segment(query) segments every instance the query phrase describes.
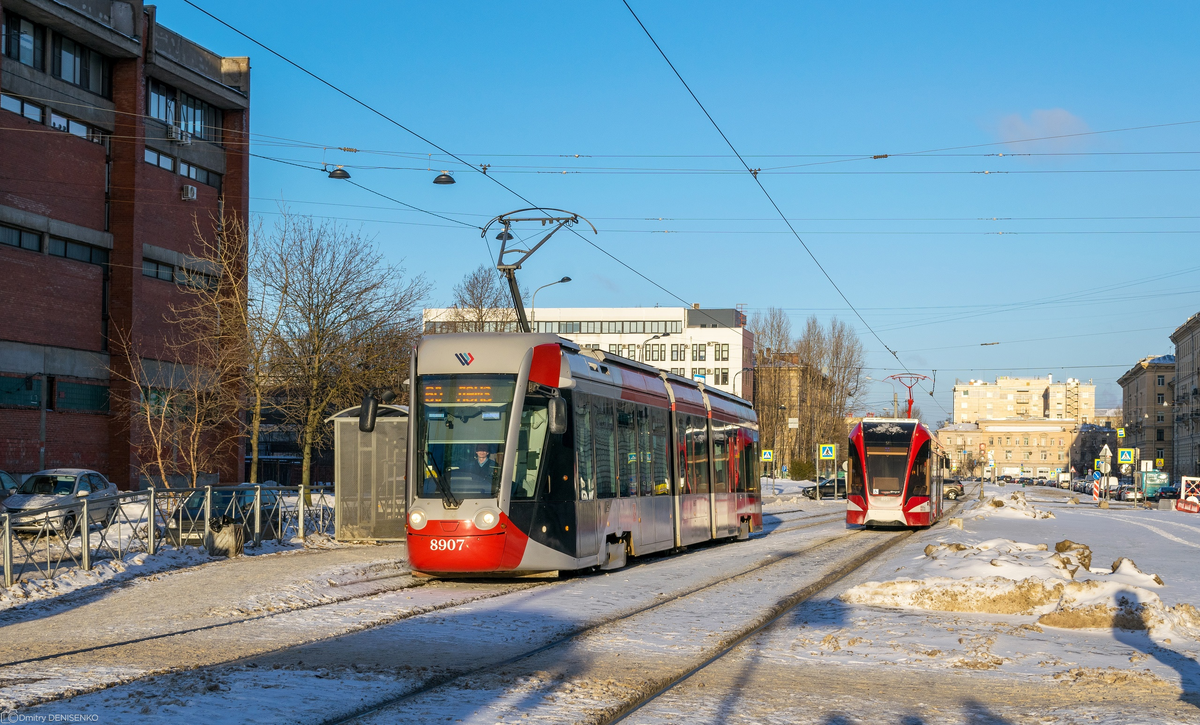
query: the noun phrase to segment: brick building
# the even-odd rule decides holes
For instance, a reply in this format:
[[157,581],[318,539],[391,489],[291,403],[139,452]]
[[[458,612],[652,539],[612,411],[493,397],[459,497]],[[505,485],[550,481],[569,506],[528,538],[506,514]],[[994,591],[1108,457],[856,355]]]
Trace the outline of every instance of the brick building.
[[[110,375],[110,354],[117,331],[127,331],[153,355],[167,331],[163,313],[181,294],[175,282],[189,266],[196,219],[207,230],[214,215],[248,216],[249,59],[221,57],[158,24],[155,6],[115,0],[0,0],[3,28],[0,52],[0,272],[3,315],[0,319],[0,468],[19,474],[53,466],[80,466],[98,469],[123,488],[137,486],[137,452],[126,422],[108,412],[120,378]],[[226,481],[240,477],[240,452],[218,471]],[[161,360],[165,368],[186,361]]]

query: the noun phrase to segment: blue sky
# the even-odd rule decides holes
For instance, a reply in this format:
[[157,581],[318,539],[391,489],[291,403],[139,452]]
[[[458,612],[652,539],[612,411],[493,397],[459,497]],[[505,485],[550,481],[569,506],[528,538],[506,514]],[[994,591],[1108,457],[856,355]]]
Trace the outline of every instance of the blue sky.
[[[896,5],[892,4],[636,2],[633,7],[738,149],[743,153],[811,249],[875,332],[915,372],[937,371],[937,396],[917,400],[930,422],[943,418],[953,380],[1033,373],[1096,380],[1100,406],[1120,404],[1116,378],[1143,355],[1172,352],[1168,333],[1200,308],[1197,182],[1200,170],[1200,124],[1194,34],[1200,10],[1195,4],[1037,3]],[[197,0],[198,4],[472,163],[489,163],[495,176],[539,205],[571,209],[591,219],[601,231],[592,240],[681,298],[710,306],[785,307],[797,328],[809,314],[845,319],[860,332],[875,379],[900,370],[894,359],[840,299],[746,173],[708,173],[740,166],[619,1],[580,3],[352,3],[340,14],[327,3]],[[435,149],[331,91],[179,1],[159,5],[159,22],[222,54],[251,56],[254,153],[309,165],[345,164],[357,183],[393,198],[475,224],[526,204],[483,177],[437,155]],[[389,257],[435,285],[431,304],[444,303],[461,276],[490,257],[477,231],[414,212],[317,172],[254,158],[251,207],[270,223],[282,202],[296,212],[336,217],[373,235]],[[543,291],[538,301],[553,306],[655,306],[681,303],[578,240],[560,233],[520,273],[531,288],[568,274],[575,281]],[[1021,143],[1016,140],[1146,126],[1161,127]],[[440,169],[454,169],[459,183],[446,187],[430,183]],[[882,384],[865,400],[880,411],[892,389]]]

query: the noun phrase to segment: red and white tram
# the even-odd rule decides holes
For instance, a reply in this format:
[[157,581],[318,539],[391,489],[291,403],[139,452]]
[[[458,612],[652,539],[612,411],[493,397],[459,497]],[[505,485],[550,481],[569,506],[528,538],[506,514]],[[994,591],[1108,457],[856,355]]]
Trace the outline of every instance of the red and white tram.
[[943,514],[942,498],[943,472],[948,466],[947,457],[941,444],[926,426],[914,419],[877,419],[867,418],[855,427],[849,436],[847,522],[853,525],[923,527],[933,525]]
[[762,528],[757,419],[748,401],[637,362],[579,346],[550,334],[465,333],[427,336],[418,344],[413,365],[407,538],[411,567],[417,572],[441,576],[515,575],[623,566],[629,557],[721,538],[745,538]]

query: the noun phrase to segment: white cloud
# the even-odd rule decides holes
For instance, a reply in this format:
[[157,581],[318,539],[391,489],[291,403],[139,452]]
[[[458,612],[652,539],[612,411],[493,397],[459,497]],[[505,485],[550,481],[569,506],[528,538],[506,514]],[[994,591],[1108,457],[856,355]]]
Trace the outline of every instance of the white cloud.
[[[1011,145],[1014,151],[1064,151],[1080,149],[1084,142],[1084,138],[1077,135],[1091,130],[1083,119],[1064,109],[1034,109],[1027,118],[1015,113],[1003,117],[997,122],[996,133],[1000,140]],[[1033,143],[1015,143],[1028,139],[1048,139]]]

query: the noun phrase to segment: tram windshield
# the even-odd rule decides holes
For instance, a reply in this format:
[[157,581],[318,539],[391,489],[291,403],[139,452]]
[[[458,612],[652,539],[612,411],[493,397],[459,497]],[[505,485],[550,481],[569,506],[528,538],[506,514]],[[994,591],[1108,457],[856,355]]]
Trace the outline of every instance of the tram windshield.
[[867,487],[871,495],[896,496],[901,494],[908,473],[907,469],[909,448],[915,424],[889,422],[863,423],[863,436],[866,458]]
[[415,495],[420,498],[441,498],[447,505],[456,506],[463,499],[496,498],[500,490],[500,472],[503,465],[504,447],[514,396],[516,375],[425,375],[418,378],[417,405],[416,455],[424,461],[424,478]]

